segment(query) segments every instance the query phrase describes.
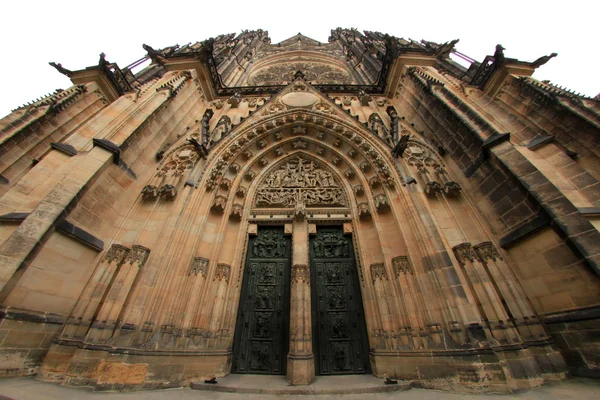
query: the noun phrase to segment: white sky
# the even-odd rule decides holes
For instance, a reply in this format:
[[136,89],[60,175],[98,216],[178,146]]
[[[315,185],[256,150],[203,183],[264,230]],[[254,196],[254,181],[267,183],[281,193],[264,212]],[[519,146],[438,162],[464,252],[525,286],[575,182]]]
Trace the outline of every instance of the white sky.
[[57,89],[70,87],[70,80],[48,65],[49,61],[60,62],[66,68],[74,70],[97,64],[100,52],[105,52],[107,59],[123,67],[144,56],[143,42],[157,49],[176,44],[182,45],[231,32],[239,33],[243,29],[267,29],[274,44],[299,32],[326,43],[331,29],[338,27],[378,31],[400,37],[443,42],[458,38],[457,50],[479,61],[492,53],[499,42],[506,48],[504,56],[527,61],[555,52],[559,55],[539,69],[534,76],[541,80],[548,79],[557,84],[591,96],[600,93],[598,30],[600,4],[597,0],[543,1],[534,0],[456,1],[423,0],[419,1],[334,1],[292,0],[269,1],[257,0],[135,1],[5,0],[0,4],[2,19],[0,26],[0,78],[2,82],[0,98],[0,117],[27,102]]

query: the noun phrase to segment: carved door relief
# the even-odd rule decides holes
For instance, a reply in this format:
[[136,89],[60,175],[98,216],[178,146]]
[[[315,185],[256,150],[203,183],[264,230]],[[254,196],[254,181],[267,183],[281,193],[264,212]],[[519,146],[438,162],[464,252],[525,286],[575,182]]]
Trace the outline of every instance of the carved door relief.
[[291,241],[289,236],[284,236],[284,227],[259,227],[257,236],[250,236],[234,341],[232,372],[259,374],[285,374],[286,360],[289,344],[289,302]]
[[311,238],[310,245],[312,301],[313,311],[313,344],[315,356],[315,370],[318,375],[347,374],[367,373],[370,369],[368,351],[368,341],[357,271],[355,263],[351,237],[343,234],[342,227],[326,227],[317,229],[317,234]]

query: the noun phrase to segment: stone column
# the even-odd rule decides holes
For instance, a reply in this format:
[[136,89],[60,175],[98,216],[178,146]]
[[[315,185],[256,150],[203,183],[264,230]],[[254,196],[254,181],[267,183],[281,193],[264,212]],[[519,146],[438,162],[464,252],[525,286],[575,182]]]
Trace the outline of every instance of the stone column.
[[314,380],[315,372],[312,344],[311,303],[309,261],[308,257],[309,249],[308,223],[304,220],[297,220],[292,224],[287,224],[285,230],[286,234],[292,233],[292,256],[290,302],[290,342],[287,363],[287,380],[294,385],[308,385]]

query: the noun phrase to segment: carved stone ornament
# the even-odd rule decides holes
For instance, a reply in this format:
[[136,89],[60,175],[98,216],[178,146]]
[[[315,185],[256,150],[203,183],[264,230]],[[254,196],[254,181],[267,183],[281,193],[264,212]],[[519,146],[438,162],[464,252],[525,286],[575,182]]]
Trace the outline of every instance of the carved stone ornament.
[[232,163],[229,167],[229,169],[232,173],[237,174],[237,173],[240,169],[240,165],[236,163]]
[[407,256],[397,256],[392,259],[392,264],[395,276],[398,277],[402,274],[406,275],[409,274],[413,274],[413,271]]
[[353,191],[355,195],[359,196],[364,194],[364,190],[363,186],[359,184],[360,185],[356,185],[353,187]]
[[354,158],[356,155],[356,150],[354,148],[350,148],[347,152],[347,154],[350,158]]
[[142,190],[141,195],[142,193],[142,198],[146,200],[155,200],[158,196],[158,189],[156,186],[152,185],[146,185]]
[[371,271],[372,281],[374,282],[378,280],[387,280],[388,278],[384,263],[377,263],[375,264],[371,264]]
[[231,186],[231,182],[229,179],[225,178],[221,178],[220,183],[220,187],[225,190],[228,192]]
[[335,156],[334,155],[331,159],[332,164],[338,166],[341,161],[341,159],[339,157]]
[[452,248],[458,261],[463,265],[468,261],[473,262],[475,261],[475,254],[472,247],[470,243],[463,243]]
[[243,206],[239,204],[234,204],[232,207],[230,215],[230,218],[234,220],[241,220],[243,213]]
[[390,205],[387,196],[384,194],[379,194],[374,197],[375,208],[376,207],[378,211],[378,212],[382,212],[387,211],[390,207]]
[[222,263],[218,263],[216,268],[215,275],[213,280],[225,280],[226,283],[228,283],[230,278],[231,266],[227,264]]
[[292,266],[291,273],[291,278],[292,282],[297,283],[303,283],[310,284],[310,277],[309,266],[302,264],[297,264]]
[[305,219],[306,215],[306,207],[304,203],[299,201],[296,205],[294,212],[294,219],[297,221],[302,221]]
[[374,176],[369,179],[369,184],[373,189],[379,187],[381,183],[380,179],[376,176]]
[[196,275],[201,274],[202,278],[206,278],[209,260],[205,258],[201,257],[195,257],[192,261],[191,265],[190,266],[189,275]]
[[227,197],[220,195],[216,195],[212,205],[211,208],[212,211],[217,213],[222,214],[226,206],[227,201]]
[[298,126],[293,127],[292,132],[297,135],[302,135],[306,134],[307,130],[305,126],[300,125],[296,125]]
[[349,179],[353,178],[355,175],[355,173],[353,169],[349,168],[344,173],[345,176]]
[[256,175],[254,171],[250,170],[248,170],[245,174],[244,176],[246,180],[251,181],[254,179],[255,175]]
[[363,172],[368,172],[371,168],[371,164],[366,161],[365,161],[360,164],[360,167]]
[[247,192],[247,188],[242,186],[240,186],[237,188],[236,195],[238,197],[243,198],[246,196]]
[[117,244],[113,244],[106,253],[101,261],[109,264],[114,261],[118,266],[123,261],[130,249],[124,246]]
[[321,168],[313,161],[297,156],[268,174],[260,186],[256,198],[256,207],[294,207],[298,204],[303,204],[307,207],[324,206],[345,206],[346,203],[343,192],[331,173]]
[[274,153],[275,157],[279,157],[280,156],[284,154],[282,153],[284,153],[282,148],[280,147],[278,147],[274,149]]
[[490,259],[494,261],[498,259],[502,260],[501,256],[491,242],[484,242],[480,244],[475,246],[474,245],[474,249],[479,258],[483,261]]
[[258,161],[259,166],[264,167],[269,163],[269,160],[267,158],[263,157],[261,157]]
[[321,147],[317,147],[316,150],[316,154],[320,156],[323,156],[325,152],[325,149]]
[[242,151],[242,156],[247,160],[249,160],[253,155],[252,151],[248,149],[246,149],[243,153]]
[[176,187],[174,185],[170,184],[166,184],[162,186],[158,192],[158,195],[168,200],[170,200],[174,199],[177,193]]
[[371,217],[371,214],[367,203],[365,202],[361,203],[359,203],[357,207],[358,215],[360,219],[367,219]]
[[299,139],[294,141],[293,140],[292,145],[293,149],[306,149],[307,147],[307,142],[303,140]]
[[131,251],[127,255],[124,262],[129,262],[130,264],[137,263],[138,267],[143,266],[151,250],[141,245],[133,245]]

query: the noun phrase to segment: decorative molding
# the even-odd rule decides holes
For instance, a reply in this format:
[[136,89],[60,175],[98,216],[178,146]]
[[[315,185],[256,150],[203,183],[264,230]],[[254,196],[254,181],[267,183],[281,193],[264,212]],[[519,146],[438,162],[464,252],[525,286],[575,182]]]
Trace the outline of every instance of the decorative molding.
[[397,256],[392,259],[392,264],[394,272],[396,277],[400,277],[401,274],[407,275],[408,274],[414,274],[412,267],[409,261],[407,256]]
[[372,279],[373,283],[377,280],[388,280],[387,272],[384,264],[382,263],[376,263],[370,265]]
[[464,265],[467,261],[471,262],[475,262],[475,254],[471,245],[471,243],[463,243],[453,247],[453,250],[457,259],[461,265]]
[[226,283],[229,283],[229,281],[231,270],[231,266],[227,264],[222,263],[218,263],[217,266],[213,280],[225,280]]
[[495,247],[491,242],[484,242],[473,247],[473,248],[479,259],[485,262],[486,260],[491,259],[495,261],[498,259],[502,260],[501,256]]
[[142,267],[145,263],[147,259],[150,252],[150,249],[140,245],[133,245],[131,251],[129,251],[124,261],[122,262],[129,262],[130,264],[137,263],[138,267]]
[[363,186],[359,184],[360,185],[356,185],[353,187],[353,191],[356,196],[359,196],[364,194],[364,190]]
[[108,250],[103,257],[101,261],[109,264],[115,260],[117,265],[121,264],[127,255],[130,249],[126,247],[119,244],[113,244]]
[[195,257],[192,261],[189,271],[188,275],[193,275],[197,276],[199,273],[204,278],[206,278],[208,268],[209,260],[209,259],[201,257]]
[[291,278],[292,282],[297,283],[305,283],[310,285],[310,271],[308,265],[300,264],[294,264],[291,269]]

